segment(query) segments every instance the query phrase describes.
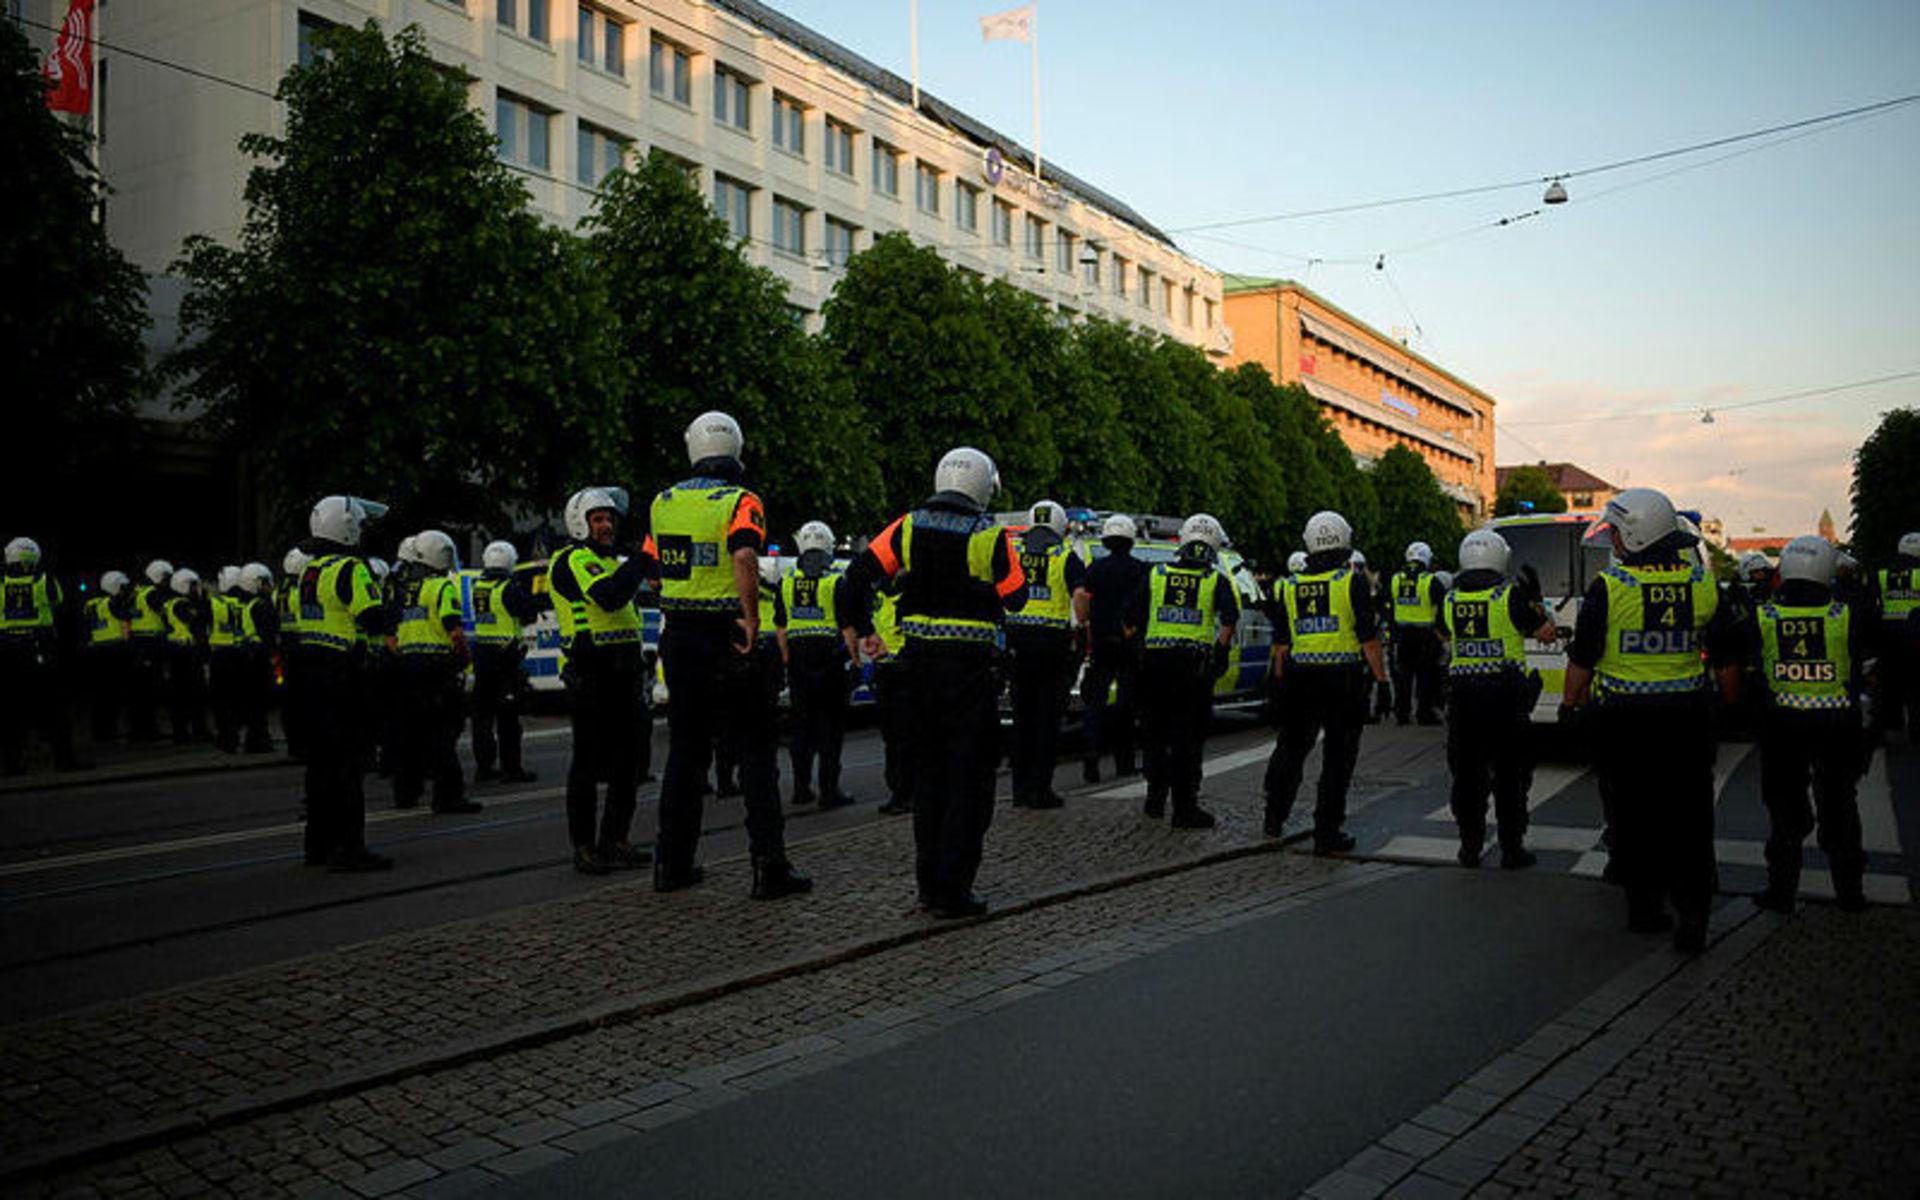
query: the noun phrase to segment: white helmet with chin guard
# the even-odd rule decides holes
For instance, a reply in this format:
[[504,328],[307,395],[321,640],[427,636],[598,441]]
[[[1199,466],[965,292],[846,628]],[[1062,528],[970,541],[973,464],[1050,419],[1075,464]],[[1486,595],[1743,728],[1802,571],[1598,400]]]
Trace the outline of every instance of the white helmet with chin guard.
[[1353,530],[1349,522],[1341,514],[1329,510],[1319,512],[1310,517],[1305,526],[1303,539],[1310,553],[1347,549],[1351,547]]
[[200,588],[201,582],[196,572],[190,569],[183,568],[172,573],[169,582],[172,591],[183,597],[191,595]]
[[5,565],[10,566],[20,565],[30,567],[37,565],[41,557],[40,546],[30,538],[22,536],[13,539],[7,543],[4,552]]
[[497,540],[490,543],[484,548],[482,562],[483,568],[490,571],[512,571],[517,565],[517,551],[512,543],[504,540]]
[[978,449],[962,446],[948,451],[939,462],[934,473],[935,492],[954,492],[967,497],[984,509],[1000,486],[999,472],[991,457]]
[[100,585],[102,591],[109,596],[118,596],[129,584],[129,577],[123,572],[116,570],[111,570],[106,572],[101,576]]
[[1289,575],[1296,575],[1306,570],[1308,557],[1305,551],[1294,551],[1288,556],[1286,569]]
[[228,565],[220,568],[216,577],[216,590],[223,594],[233,591],[239,585],[241,568],[236,565]]
[[1065,510],[1057,503],[1049,499],[1044,499],[1032,505],[1029,514],[1030,527],[1035,528],[1046,528],[1063,537],[1067,533],[1068,522]]
[[283,573],[289,581],[297,580],[303,573],[309,561],[309,556],[302,550],[295,548],[288,551],[283,559]]
[[1433,561],[1433,553],[1430,546],[1425,541],[1415,541],[1408,545],[1405,552],[1405,560],[1409,562],[1416,562],[1425,567],[1431,568]]
[[443,531],[429,529],[415,535],[415,547],[420,557],[419,561],[433,571],[450,572],[458,569],[458,558],[456,546],[451,537]]
[[323,497],[311,510],[309,523],[311,535],[347,546],[358,546],[365,523],[386,513],[386,506],[356,497],[341,495]]
[[[1818,536],[1807,535],[1794,538],[1781,551],[1779,569],[1782,582],[1793,581],[1805,581],[1828,586],[1832,581],[1838,556],[1833,544]],[[1745,574],[1744,559],[1741,573]]]
[[1118,538],[1132,542],[1138,538],[1137,526],[1130,516],[1122,513],[1115,513],[1105,518],[1101,528],[1101,539]]
[[709,411],[701,414],[690,423],[684,434],[690,463],[696,464],[706,459],[722,457],[739,460],[744,446],[744,437],[738,422],[729,414],[718,411]]
[[834,533],[826,523],[816,520],[811,520],[802,525],[795,535],[795,547],[802,554],[812,551],[832,552],[835,542]]
[[1920,558],[1920,532],[1909,532],[1900,537],[1897,544],[1897,553],[1905,557]]
[[1178,540],[1182,546],[1195,543],[1204,544],[1216,552],[1226,546],[1227,538],[1223,526],[1215,517],[1206,513],[1194,513],[1183,522],[1178,534]]
[[1458,562],[1461,571],[1488,570],[1505,575],[1510,557],[1510,546],[1502,535],[1491,529],[1480,529],[1469,533],[1462,539],[1458,552]]
[[591,540],[591,526],[588,518],[591,512],[604,509],[619,513],[620,506],[614,495],[607,489],[599,487],[589,487],[577,491],[567,502],[564,517],[568,535],[576,541],[585,542]]
[[264,564],[257,562],[250,562],[241,567],[240,586],[245,593],[256,596],[271,586],[273,579],[270,569]]
[[1647,549],[1680,529],[1678,515],[1671,501],[1664,493],[1652,488],[1630,488],[1609,499],[1604,510],[1604,516],[1626,552],[1635,553]]
[[174,571],[172,564],[166,560],[156,559],[149,562],[145,568],[143,573],[149,582],[156,586],[164,585]]

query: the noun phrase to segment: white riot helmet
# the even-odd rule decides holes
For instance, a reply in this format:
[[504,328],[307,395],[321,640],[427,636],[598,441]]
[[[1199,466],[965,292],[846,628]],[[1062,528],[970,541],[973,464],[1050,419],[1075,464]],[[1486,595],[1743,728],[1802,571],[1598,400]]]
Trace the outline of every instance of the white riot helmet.
[[1847,551],[1840,551],[1836,554],[1834,573],[1836,578],[1851,578],[1858,572],[1859,566],[1858,560]]
[[1349,559],[1349,565],[1355,569],[1367,567],[1367,559],[1365,555],[1362,551],[1356,549],[1351,552]]
[[283,559],[283,574],[290,580],[296,580],[303,574],[309,561],[309,556],[299,548],[289,550]]
[[1105,518],[1101,528],[1101,539],[1119,538],[1130,542],[1137,540],[1137,525],[1127,514],[1116,513]]
[[1452,591],[1454,580],[1453,573],[1442,570],[1435,573],[1434,578],[1439,582],[1443,592]]
[[1467,534],[1460,543],[1457,559],[1461,571],[1489,570],[1502,575],[1506,573],[1510,556],[1510,546],[1501,534],[1491,529],[1480,529]]
[[409,535],[402,538],[398,545],[396,553],[397,561],[403,564],[420,564],[422,560],[420,554],[417,535]]
[[1288,556],[1286,569],[1289,575],[1296,575],[1306,570],[1307,566],[1307,555],[1305,551],[1294,551]]
[[440,530],[425,530],[415,535],[415,546],[420,557],[419,561],[430,569],[439,572],[450,572],[458,569],[458,557],[455,544],[449,535]]
[[778,587],[780,583],[780,571],[777,562],[769,557],[761,557],[758,561],[758,574],[762,587]]
[[588,519],[590,513],[605,508],[619,513],[620,506],[615,497],[607,488],[589,487],[576,492],[567,502],[564,517],[568,535],[578,542],[588,542],[591,538],[591,528]]
[[1752,551],[1742,556],[1738,563],[1737,572],[1740,578],[1751,581],[1763,580],[1772,573],[1773,565],[1766,555],[1757,551]]
[[1900,537],[1897,544],[1897,553],[1902,556],[1920,558],[1920,532],[1909,532]]
[[156,559],[149,562],[143,572],[148,581],[155,586],[163,585],[174,572],[174,568],[171,563],[165,560]]
[[370,573],[377,582],[383,581],[391,575],[391,566],[385,559],[375,556],[367,559],[366,564]]
[[[1826,585],[1831,584],[1838,555],[1835,547],[1825,539],[1817,536],[1807,535],[1794,538],[1781,550],[1779,568],[1782,582],[1800,580]],[[1746,575],[1746,560],[1742,559],[1741,573]]]
[[100,588],[107,596],[118,596],[129,584],[129,577],[123,572],[116,570],[110,570],[102,575],[100,581]]
[[1423,541],[1416,541],[1407,545],[1405,553],[1405,560],[1409,562],[1416,562],[1425,567],[1431,568],[1433,561],[1433,553],[1431,547]]
[[358,546],[364,523],[385,514],[387,506],[350,496],[335,495],[322,498],[314,507],[310,515],[309,525],[312,536],[349,546]]
[[1660,491],[1650,488],[1629,488],[1607,501],[1603,514],[1626,552],[1635,553],[1645,550],[1680,529],[1676,511],[1669,498]]
[[1353,530],[1349,522],[1337,512],[1321,511],[1311,516],[1305,526],[1303,539],[1310,553],[1351,548]]
[[30,567],[37,565],[41,556],[40,548],[36,542],[29,538],[23,536],[12,539],[5,547],[4,556],[5,565],[10,566],[20,565]]
[[201,580],[195,571],[184,568],[171,573],[170,582],[171,590],[180,596],[188,596],[200,587]]
[[984,509],[1000,486],[999,473],[991,457],[978,449],[962,446],[948,451],[939,462],[934,473],[935,492],[955,492],[965,496]]
[[228,565],[220,568],[216,577],[216,590],[224,595],[238,587],[241,569],[238,565]]
[[1067,532],[1068,524],[1066,512],[1059,504],[1049,499],[1044,499],[1033,504],[1029,512],[1030,526],[1034,528],[1047,528],[1063,538]]
[[482,563],[484,569],[491,571],[512,571],[517,565],[517,551],[511,542],[498,540],[488,544],[484,549]]
[[266,565],[258,562],[250,562],[241,567],[240,584],[242,590],[251,595],[258,595],[272,584],[272,573]]
[[812,520],[802,525],[795,535],[795,547],[802,555],[811,551],[821,551],[831,554],[835,543],[835,538],[832,529],[822,521]]
[[1182,546],[1200,542],[1216,552],[1226,546],[1227,539],[1223,526],[1214,516],[1204,513],[1195,513],[1186,518],[1179,530],[1178,539]]
[[725,412],[710,411],[701,414],[690,423],[684,434],[690,463],[696,464],[706,459],[722,457],[740,459],[744,444],[744,437],[738,422]]

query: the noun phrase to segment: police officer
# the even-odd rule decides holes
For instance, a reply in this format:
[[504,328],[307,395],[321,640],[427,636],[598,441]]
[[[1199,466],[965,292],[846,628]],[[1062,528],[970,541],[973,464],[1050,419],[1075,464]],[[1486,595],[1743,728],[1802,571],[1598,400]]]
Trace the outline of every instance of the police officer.
[[365,636],[363,654],[369,698],[362,731],[363,751],[371,770],[383,779],[394,776],[407,750],[402,744],[408,733],[408,716],[403,712],[407,680],[402,668],[403,657],[397,634],[409,609],[418,606],[420,591],[432,573],[423,561],[417,533],[401,539],[392,564],[375,555],[364,560],[376,590],[388,612],[397,635],[393,639]]
[[217,575],[214,590],[206,596],[208,615],[207,637],[209,694],[213,715],[214,741],[217,748],[226,753],[237,753],[239,748],[239,711],[246,666],[249,660],[247,643],[242,628],[244,609],[240,587],[241,569],[237,564],[221,567]]
[[1465,535],[1458,550],[1459,579],[1445,597],[1440,631],[1450,644],[1447,751],[1452,780],[1450,804],[1460,837],[1459,862],[1468,868],[1479,865],[1486,838],[1487,799],[1491,789],[1504,869],[1526,868],[1538,860],[1523,844],[1529,813],[1527,798],[1531,769],[1528,748],[1528,716],[1536,689],[1528,684],[1525,638],[1551,643],[1558,634],[1529,583],[1515,584],[1506,575],[1511,548],[1499,533],[1485,528]]
[[1774,566],[1764,553],[1750,552],[1740,558],[1737,569],[1737,581],[1749,610],[1756,610],[1771,598],[1774,584]]
[[[1025,603],[1025,577],[1008,531],[984,511],[1000,483],[992,458],[972,447],[957,447],[942,457],[934,473],[934,494],[875,536],[848,571],[848,583],[862,598],[851,607],[856,614],[869,611],[864,595],[883,581],[894,581],[899,593],[898,611],[906,645],[902,655],[912,717],[913,801],[916,877],[922,906],[939,919],[984,914],[988,903],[973,892],[985,833],[992,819],[998,723],[995,659],[1005,615]],[[858,630],[875,653],[870,624]]]
[[130,671],[128,685],[130,740],[137,742],[156,740],[158,736],[157,711],[163,697],[166,659],[166,628],[164,606],[169,592],[166,586],[175,568],[166,560],[154,559],[143,570],[143,581],[134,587],[133,614],[130,620]]
[[[1369,674],[1365,682],[1367,716],[1364,724],[1377,724],[1394,711],[1395,689],[1383,681],[1376,681]],[[1367,588],[1370,596],[1377,600],[1380,594],[1378,576],[1370,570],[1366,554],[1355,548],[1349,557],[1349,565]],[[1393,629],[1383,613],[1379,621],[1379,630],[1385,659],[1391,665],[1393,650]]]
[[1101,528],[1101,542],[1107,553],[1086,568],[1083,587],[1074,599],[1080,626],[1088,631],[1090,642],[1089,661],[1081,682],[1081,697],[1085,714],[1083,778],[1088,784],[1100,782],[1100,758],[1105,753],[1112,753],[1117,777],[1137,774],[1136,749],[1137,720],[1135,706],[1141,654],[1138,640],[1127,638],[1123,618],[1125,605],[1143,585],[1151,566],[1133,555],[1138,529],[1131,517],[1117,513],[1106,517]]
[[[1632,488],[1617,494],[1604,508],[1617,562],[1597,576],[1584,594],[1568,656],[1563,702],[1576,714],[1593,696],[1592,731],[1603,788],[1611,797],[1612,860],[1627,896],[1630,929],[1639,933],[1673,929],[1675,948],[1692,954],[1702,949],[1715,877],[1712,767],[1715,753],[1702,644],[1717,667],[1731,669],[1737,650],[1731,613],[1722,609],[1712,576],[1683,557],[1698,538],[1681,527],[1669,498],[1653,488]],[[1670,895],[1678,924],[1664,910]]]
[[410,587],[397,627],[399,689],[397,758],[392,765],[396,808],[415,808],[430,778],[432,812],[446,814],[474,813],[483,806],[466,798],[464,773],[455,750],[464,719],[462,708],[464,671],[471,658],[464,627],[456,546],[444,531],[429,529],[415,535],[415,546],[424,575]]
[[283,580],[275,596],[278,626],[276,648],[282,683],[282,728],[289,756],[297,760],[304,759],[306,752],[306,695],[302,672],[305,650],[302,643],[303,613],[302,582],[309,556],[297,547],[289,550],[283,558]]
[[889,798],[879,806],[878,813],[892,817],[913,812],[912,712],[903,654],[905,640],[899,617],[899,597],[896,577],[874,590],[870,618],[873,633],[862,648],[871,666],[871,685],[879,717],[883,749],[883,776]]
[[127,705],[126,691],[131,663],[131,623],[134,611],[133,593],[127,574],[111,569],[100,576],[99,593],[89,598],[84,605],[85,656],[92,707],[92,733],[95,743],[111,741],[119,735],[120,713]]
[[1426,542],[1414,541],[1406,547],[1404,568],[1392,575],[1387,621],[1392,649],[1392,672],[1396,723],[1404,727],[1415,713],[1421,725],[1439,724],[1438,707],[1440,684],[1439,639],[1435,628],[1444,591],[1432,572],[1433,553]]
[[481,577],[472,582],[471,596],[473,619],[473,747],[476,763],[475,782],[497,780],[515,783],[532,781],[536,776],[523,768],[520,709],[526,686],[522,626],[537,616],[537,607],[525,583],[515,573],[519,558],[513,543],[498,539],[483,548]]
[[[841,761],[850,695],[850,673],[859,663],[852,615],[842,613],[841,590],[843,576],[832,571],[835,537],[830,527],[817,520],[802,525],[794,540],[800,556],[795,567],[778,580],[775,619],[782,661],[786,669],[794,728],[790,749],[793,774],[793,804],[805,806],[817,798],[822,809],[854,803],[854,798],[841,789]],[[813,787],[817,760],[818,791]]]
[[1755,899],[1760,906],[1785,914],[1793,911],[1802,863],[1802,842],[1817,827],[1819,845],[1828,862],[1839,908],[1856,912],[1864,909],[1863,876],[1866,861],[1854,788],[1865,767],[1858,702],[1858,668],[1872,651],[1872,625],[1831,593],[1835,548],[1822,537],[1795,537],[1781,552],[1778,592],[1758,608],[1748,631],[1747,653],[1759,662],[1768,702],[1760,728],[1761,788],[1772,826],[1766,845],[1769,884]]
[[[566,804],[576,872],[592,875],[647,865],[652,857],[629,841],[638,792],[637,761],[633,722],[643,668],[641,620],[632,600],[651,564],[644,555],[621,556],[615,551],[622,506],[611,489],[590,486],[575,493],[566,504],[565,522],[572,541],[549,559],[548,585],[567,658],[563,678],[568,694],[574,743],[566,782]],[[606,783],[605,806],[600,803],[599,783]]]
[[760,575],[757,561],[765,547],[766,519],[760,498],[744,485],[743,438],[738,422],[721,411],[698,415],[684,433],[692,474],[654,497],[647,550],[657,562],[664,625],[660,647],[669,695],[669,751],[661,795],[654,887],[667,892],[699,883],[704,873],[695,861],[703,810],[702,792],[716,736],[725,738],[738,765],[753,867],[752,897],[769,900],[812,890],[812,881],[793,869],[786,854],[776,758],[777,707],[771,701],[766,655],[758,653]]
[[383,639],[394,634],[393,613],[382,603],[370,571],[356,552],[366,522],[386,512],[383,505],[337,494],[321,499],[310,512],[311,552],[300,582],[302,665],[307,730],[305,862],[349,873],[389,869],[393,860],[369,850],[365,843],[364,736],[366,704],[365,646],[368,639]]
[[58,652],[55,617],[65,599],[59,582],[42,568],[40,546],[30,538],[16,536],[4,549],[4,575],[0,577],[0,751],[7,776],[23,772],[26,728],[36,725],[48,740],[56,770],[74,770],[82,766],[73,754],[71,729],[59,689]]
[[1068,525],[1065,510],[1053,500],[1041,500],[1030,507],[1028,527],[1017,543],[1027,587],[1026,605],[1006,618],[1006,642],[1012,658],[1012,770],[1013,804],[1017,807],[1057,809],[1063,802],[1052,787],[1060,724],[1079,658],[1073,632],[1073,596],[1085,587],[1085,564],[1065,541]]
[[1880,614],[1878,680],[1874,706],[1875,730],[1882,735],[1906,725],[1910,740],[1920,740],[1920,531],[1901,535],[1893,563],[1877,572],[1875,597]]
[[171,594],[164,602],[168,699],[174,744],[208,740],[207,703],[204,660],[211,615],[203,584],[197,572],[183,568],[172,573],[167,584]]
[[272,573],[263,563],[249,562],[241,568],[239,585],[242,614],[242,640],[247,650],[242,666],[238,703],[239,724],[244,731],[243,752],[250,754],[270,752],[273,748],[267,717],[271,697],[273,652],[278,640],[279,622]]
[[1275,620],[1272,672],[1281,689],[1280,733],[1266,775],[1265,834],[1279,838],[1295,801],[1308,755],[1323,732],[1326,740],[1314,814],[1313,845],[1318,854],[1352,850],[1355,840],[1343,830],[1347,798],[1365,719],[1368,682],[1384,687],[1387,677],[1374,598],[1363,571],[1353,565],[1351,525],[1338,513],[1324,510],[1311,516],[1303,530],[1308,559],[1303,572],[1288,579]]
[[1195,513],[1182,522],[1175,561],[1155,564],[1127,605],[1126,627],[1141,638],[1143,649],[1140,681],[1145,700],[1144,727],[1148,789],[1144,813],[1158,820],[1170,795],[1174,828],[1211,828],[1216,818],[1198,805],[1204,742],[1211,715],[1213,684],[1225,668],[1239,613],[1231,582],[1217,567],[1217,558],[1227,539],[1219,522],[1209,514]]

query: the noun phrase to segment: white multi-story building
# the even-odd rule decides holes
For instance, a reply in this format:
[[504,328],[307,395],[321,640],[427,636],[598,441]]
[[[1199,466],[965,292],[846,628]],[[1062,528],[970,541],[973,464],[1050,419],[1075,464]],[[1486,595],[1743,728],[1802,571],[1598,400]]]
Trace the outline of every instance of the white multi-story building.
[[[753,0],[102,0],[98,27],[100,163],[113,192],[107,207],[108,233],[142,268],[161,277],[190,233],[232,242],[243,223],[243,186],[251,163],[237,149],[242,135],[283,127],[275,85],[327,25],[376,19],[389,30],[418,24],[436,58],[472,74],[472,101],[496,129],[502,158],[523,172],[536,205],[558,223],[572,225],[590,211],[597,182],[626,154],[658,149],[682,159],[754,260],[786,280],[792,305],[817,314],[849,256],[885,232],[904,231],[959,266],[1034,291],[1068,315],[1096,314],[1161,332],[1223,355],[1232,345],[1222,314],[1220,274],[1189,256],[1125,204],[1049,164],[1040,183],[1020,146],[923,91],[917,110],[907,81]],[[10,0],[29,19],[56,26],[66,0]],[[176,291],[162,278],[155,289],[160,314]]]

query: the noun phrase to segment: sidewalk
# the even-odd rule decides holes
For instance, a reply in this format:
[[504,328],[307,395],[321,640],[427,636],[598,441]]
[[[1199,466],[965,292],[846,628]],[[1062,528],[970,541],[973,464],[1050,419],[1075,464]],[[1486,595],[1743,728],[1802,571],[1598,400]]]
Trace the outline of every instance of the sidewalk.
[[271,753],[229,754],[218,750],[209,742],[178,745],[166,739],[134,744],[124,739],[106,743],[94,743],[78,737],[75,749],[79,757],[94,764],[86,769],[56,773],[41,744],[30,744],[29,770],[23,775],[0,778],[0,797],[97,785],[296,765],[284,754],[284,744],[277,722],[269,724],[275,747]]

